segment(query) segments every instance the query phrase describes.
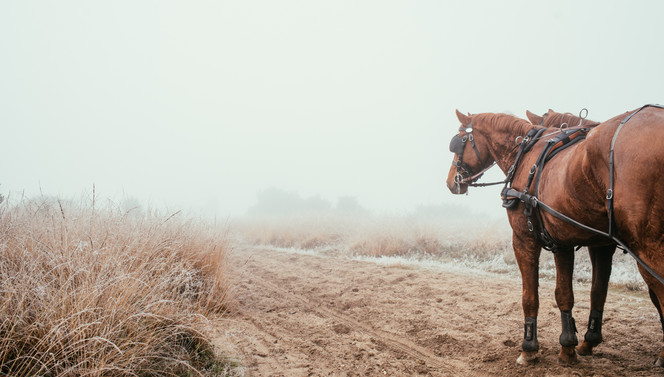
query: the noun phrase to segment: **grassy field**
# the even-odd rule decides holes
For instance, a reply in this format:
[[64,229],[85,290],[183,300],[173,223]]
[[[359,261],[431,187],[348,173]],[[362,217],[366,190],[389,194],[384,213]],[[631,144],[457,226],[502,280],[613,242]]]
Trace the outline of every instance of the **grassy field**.
[[[383,263],[416,263],[434,266],[438,263],[488,272],[520,276],[511,245],[511,230],[506,218],[494,218],[482,216],[466,216],[461,218],[453,213],[418,213],[391,215],[366,213],[346,214],[330,211],[289,216],[252,216],[236,221],[235,228],[241,241],[252,245],[267,245],[283,248],[310,250],[320,253],[364,259],[370,259]],[[614,259],[611,283],[636,290],[646,289],[639,274],[634,261],[628,256],[617,251]],[[590,282],[592,275],[591,265],[586,249],[581,249],[576,254],[575,279],[579,282]],[[555,267],[552,254],[543,249],[540,264],[540,276],[545,279],[555,280]]]
[[227,286],[224,277],[224,259],[228,244],[226,236],[204,223],[182,220],[176,215],[147,214],[139,211],[123,211],[110,205],[97,209],[93,200],[84,204],[42,199],[14,204],[2,203],[0,210],[0,374],[16,376],[176,376],[223,375],[225,367],[211,345],[207,317],[225,311]]
[[[221,229],[203,221],[183,219],[181,214],[159,214],[107,205],[101,206],[93,202],[75,203],[53,199],[0,203],[0,375],[27,376],[163,376],[229,375],[236,372],[212,346],[210,318],[223,314],[229,303],[224,257],[233,244],[264,245],[340,257],[364,259],[385,263],[430,265],[443,264],[519,277],[511,246],[509,227],[504,219],[419,213],[391,215],[387,214],[324,212],[286,216],[249,216],[233,220],[231,227]],[[642,290],[644,286],[632,259],[617,253],[611,283]],[[589,282],[591,270],[586,251],[577,252],[576,280]],[[542,252],[541,277],[552,280],[556,273],[550,252]]]

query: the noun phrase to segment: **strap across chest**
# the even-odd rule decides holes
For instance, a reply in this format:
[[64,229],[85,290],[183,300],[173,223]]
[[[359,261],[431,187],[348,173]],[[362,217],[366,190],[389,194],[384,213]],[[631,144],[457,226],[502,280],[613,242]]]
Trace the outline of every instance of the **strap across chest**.
[[[580,129],[564,130],[546,142],[537,159],[530,169],[525,187],[523,191],[514,190],[510,185],[506,185],[502,192],[503,203],[503,207],[508,208],[513,208],[521,201],[525,203],[525,208],[524,213],[527,217],[527,222],[528,228],[541,242],[544,248],[548,250],[554,251],[558,249],[558,245],[545,228],[539,211],[533,211],[536,205],[532,199],[536,199],[540,180],[545,164],[562,151],[585,139],[588,129],[582,128]],[[537,221],[537,231],[532,221]],[[513,170],[517,170],[515,165]]]

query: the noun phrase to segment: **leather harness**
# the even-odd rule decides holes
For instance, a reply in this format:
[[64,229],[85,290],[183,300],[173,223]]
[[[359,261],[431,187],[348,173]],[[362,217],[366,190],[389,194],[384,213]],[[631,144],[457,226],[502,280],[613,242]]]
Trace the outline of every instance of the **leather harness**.
[[[537,198],[539,184],[545,164],[561,151],[572,146],[585,138],[589,129],[585,128],[570,130],[564,130],[559,134],[547,141],[545,146],[540,153],[536,161],[530,169],[526,185],[523,192],[518,191],[510,187],[507,182],[501,194],[503,201],[503,207],[510,209],[515,207],[518,203],[517,199],[525,203],[525,207],[524,214],[526,215],[528,228],[542,244],[545,249],[554,252],[558,251],[559,246],[545,228],[540,211],[533,211],[537,206],[537,202],[533,199]],[[533,221],[537,221],[539,232],[536,231]],[[519,155],[513,166],[515,171],[518,163]],[[531,195],[530,190],[534,181],[535,184]],[[513,173],[511,177],[510,182],[513,178]],[[542,129],[537,132],[541,133]],[[533,141],[537,141],[536,137]]]
[[[614,241],[625,253],[629,253],[636,261],[640,265],[661,283],[664,284],[664,279],[649,266],[615,235],[615,221],[613,213],[614,191],[615,180],[614,175],[614,147],[619,133],[623,126],[636,114],[647,107],[652,107],[664,109],[664,106],[655,104],[646,104],[626,117],[620,124],[614,133],[610,147],[609,160],[609,186],[606,197],[609,226],[609,231],[605,232],[585,225],[555,210],[537,199],[537,188],[544,164],[558,152],[551,154],[550,144],[559,144],[553,141],[564,135],[551,139],[540,154],[536,164],[531,168],[526,189],[522,192],[517,191],[506,185],[502,193],[504,207],[513,208],[519,203],[515,200],[521,200],[525,205],[524,213],[528,218],[528,228],[542,244],[545,249],[555,252],[561,247],[546,230],[542,221],[541,209],[557,218],[568,223],[592,233],[606,237]],[[532,180],[534,168],[538,173],[534,193],[530,194],[528,190]],[[584,134],[572,138],[567,142],[568,146],[583,139],[588,129],[581,129]],[[532,224],[531,216],[535,212],[540,232],[536,232]]]
[[[463,151],[466,141],[470,140],[481,164],[482,160],[472,137],[472,122],[468,127],[459,129],[467,131],[464,137],[455,134],[450,145],[450,150],[458,155],[458,159],[454,164],[457,168],[457,175],[454,182],[467,184],[471,186],[483,186],[495,184],[505,184],[501,194],[504,209],[513,209],[522,201],[525,206],[524,213],[528,220],[528,228],[545,249],[555,252],[565,247],[557,242],[545,228],[542,218],[541,210],[545,211],[554,217],[587,231],[610,239],[626,253],[628,253],[647,271],[661,283],[664,284],[664,279],[631,250],[615,234],[615,221],[613,213],[614,191],[614,148],[619,132],[632,117],[645,108],[652,107],[664,109],[664,105],[646,104],[629,115],[620,123],[613,135],[609,155],[609,186],[606,197],[609,226],[609,231],[605,232],[585,225],[555,210],[537,198],[538,186],[544,166],[548,161],[561,151],[572,146],[585,138],[589,128],[562,130],[560,134],[549,140],[540,153],[535,163],[530,169],[525,191],[517,191],[511,187],[515,174],[522,156],[531,150],[547,128],[539,127],[531,129],[518,145],[519,149],[514,162],[508,170],[505,181],[483,184],[474,183],[488,168],[477,174],[471,175],[470,170],[462,161]],[[529,191],[534,181],[533,193]],[[538,222],[535,228],[533,221]]]

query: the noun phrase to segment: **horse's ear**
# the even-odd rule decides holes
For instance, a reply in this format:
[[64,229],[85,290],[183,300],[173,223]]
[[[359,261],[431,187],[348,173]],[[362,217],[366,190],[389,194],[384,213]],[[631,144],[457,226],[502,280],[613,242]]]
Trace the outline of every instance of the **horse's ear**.
[[462,113],[458,110],[456,110],[456,114],[459,120],[464,126],[469,124],[471,121],[471,117],[466,115]]
[[535,125],[539,125],[543,124],[543,122],[544,118],[541,116],[539,116],[527,110],[526,113],[527,117],[532,124]]
[[551,114],[555,112],[554,110],[549,108],[547,114]]

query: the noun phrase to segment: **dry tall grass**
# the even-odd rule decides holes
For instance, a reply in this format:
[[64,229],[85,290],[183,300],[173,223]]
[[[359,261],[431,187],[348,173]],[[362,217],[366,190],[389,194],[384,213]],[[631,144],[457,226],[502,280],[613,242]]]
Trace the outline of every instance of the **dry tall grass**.
[[223,272],[226,238],[206,225],[156,215],[132,214],[109,208],[95,209],[94,204],[86,206],[63,205],[60,201],[42,200],[0,205],[0,374],[16,376],[184,376],[216,374],[220,368],[206,334],[207,314],[224,310],[226,289]]
[[449,258],[486,258],[488,250],[501,252],[510,248],[510,232],[508,226],[499,220],[488,220],[482,221],[465,219],[460,222],[450,218],[429,217],[414,214],[398,215],[376,215],[368,214],[350,215],[331,212],[279,217],[250,217],[236,221],[235,227],[243,241],[258,245],[269,245],[288,248],[313,249],[339,254],[374,256],[393,256],[434,255]]

